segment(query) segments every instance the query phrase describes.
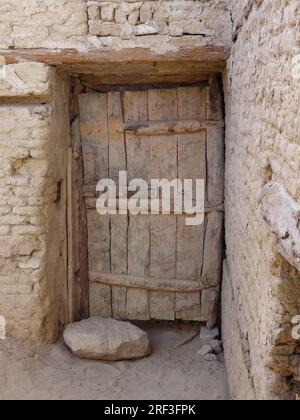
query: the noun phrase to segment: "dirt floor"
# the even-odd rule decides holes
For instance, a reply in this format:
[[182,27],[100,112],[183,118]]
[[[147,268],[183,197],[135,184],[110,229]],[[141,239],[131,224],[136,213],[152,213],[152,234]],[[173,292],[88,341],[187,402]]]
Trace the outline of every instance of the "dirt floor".
[[151,324],[143,327],[149,334],[153,349],[152,355],[146,359],[129,362],[96,362],[77,359],[67,350],[62,342],[52,345],[39,347],[21,344],[10,340],[0,341],[0,400],[83,400],[156,399],[160,400],[169,399],[223,400],[229,398],[228,391],[227,379],[222,355],[218,356],[218,361],[208,362],[197,353],[202,346],[199,335],[190,342],[183,344],[195,334],[195,325],[171,324]]

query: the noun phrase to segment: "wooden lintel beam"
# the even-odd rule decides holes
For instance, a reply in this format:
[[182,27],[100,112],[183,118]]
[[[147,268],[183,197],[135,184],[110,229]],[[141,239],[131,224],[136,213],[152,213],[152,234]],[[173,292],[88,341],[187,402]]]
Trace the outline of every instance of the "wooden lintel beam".
[[33,61],[58,66],[77,66],[106,63],[143,62],[166,62],[187,61],[202,62],[208,70],[210,65],[215,69],[222,71],[226,64],[226,55],[223,47],[205,46],[206,47],[188,48],[183,48],[162,52],[157,52],[150,49],[140,48],[123,49],[117,50],[103,49],[80,51],[72,49],[60,49],[56,50],[40,49],[28,49],[0,50],[0,55],[4,57],[7,64],[13,64],[25,61]]

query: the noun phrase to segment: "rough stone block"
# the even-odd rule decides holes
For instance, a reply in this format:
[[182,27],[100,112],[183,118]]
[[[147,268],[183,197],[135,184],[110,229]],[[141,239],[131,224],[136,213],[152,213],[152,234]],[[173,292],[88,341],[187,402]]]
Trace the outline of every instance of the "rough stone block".
[[0,97],[16,97],[23,98],[35,96],[39,97],[44,101],[50,101],[52,97],[53,91],[54,75],[55,71],[52,67],[39,63],[24,62],[19,64],[7,65],[2,68],[2,77],[0,77]]
[[64,339],[67,345],[76,356],[83,358],[98,360],[113,361],[139,359],[148,356],[151,352],[150,342],[146,333],[128,322],[124,322],[111,319],[95,318],[91,318],[80,322],[72,324],[66,327],[64,334]]

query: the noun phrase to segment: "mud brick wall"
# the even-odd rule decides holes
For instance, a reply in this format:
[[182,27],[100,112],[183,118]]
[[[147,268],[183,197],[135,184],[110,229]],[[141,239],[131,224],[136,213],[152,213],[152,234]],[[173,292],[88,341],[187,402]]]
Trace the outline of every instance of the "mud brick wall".
[[239,9],[233,1],[234,34],[232,50],[224,80],[226,99],[227,130],[226,143],[226,235],[228,263],[225,268],[223,299],[223,333],[230,384],[234,398],[295,398],[300,378],[300,346],[292,338],[292,317],[300,312],[300,274],[278,252],[277,239],[263,216],[261,202],[264,185],[270,181],[277,181],[296,203],[300,204],[300,192],[299,173],[300,168],[299,109],[300,78],[299,74],[300,50],[300,3],[296,0],[242,1]]
[[231,21],[230,14],[226,6],[226,1],[204,0],[150,0],[146,1],[122,0],[103,1],[77,0],[32,0],[28,1],[8,0],[0,3],[0,48],[74,48],[78,49],[108,47],[115,48],[142,47],[166,49],[183,46],[216,45],[230,47]]
[[[224,2],[209,1],[179,0],[166,0],[160,1],[150,0],[146,1],[128,0],[114,0],[110,1],[100,0],[88,0],[89,34],[101,37],[119,37],[123,40],[135,39],[135,42],[147,42],[149,37],[154,42],[154,35],[161,40],[179,45],[190,45],[196,43],[201,44],[228,45],[230,41],[230,15]],[[146,41],[135,38],[146,37]]]
[[7,320],[7,334],[16,338],[50,342],[54,340],[59,332],[59,325],[66,320],[64,312],[66,292],[64,283],[66,266],[65,241],[65,178],[66,166],[65,157],[68,139],[68,86],[64,77],[60,75],[52,68],[36,63],[21,63],[0,68],[0,220],[0,312]]

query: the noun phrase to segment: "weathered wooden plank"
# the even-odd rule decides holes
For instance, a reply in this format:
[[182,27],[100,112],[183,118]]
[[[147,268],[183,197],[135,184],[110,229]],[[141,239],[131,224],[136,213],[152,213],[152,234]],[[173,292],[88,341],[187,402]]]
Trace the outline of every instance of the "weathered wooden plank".
[[203,133],[199,133],[184,135],[180,135],[178,139],[178,176],[182,181],[185,179],[206,179],[206,132],[201,132]]
[[173,136],[177,134],[182,134],[197,133],[202,131],[206,131],[207,127],[214,126],[218,126],[222,127],[224,123],[218,123],[218,122],[199,119],[194,118],[194,119],[188,118],[190,119],[180,120],[158,121],[150,121],[140,122],[134,121],[125,123],[121,131],[123,131],[129,134],[134,134],[141,137],[146,136]]
[[204,88],[198,87],[180,87],[177,89],[178,103],[178,110],[179,118],[186,119],[196,118],[206,120],[206,93]]
[[[127,161],[127,168],[129,181],[135,178],[139,178],[149,182],[149,169],[150,147],[149,139],[148,136],[141,138],[133,133],[125,133],[126,139]],[[148,119],[148,95],[147,91],[128,91],[123,94],[124,120],[125,123],[122,130],[126,124],[131,124],[132,120],[138,124],[142,123]]]
[[68,249],[68,307],[69,321],[70,323],[74,322],[76,315],[76,296],[75,273],[75,247],[74,214],[73,184],[74,181],[73,176],[74,169],[73,166],[73,151],[72,147],[68,147],[68,157],[67,180],[67,200],[68,204],[67,215]]
[[202,278],[203,288],[209,288],[214,287],[219,285],[221,280],[222,265],[223,247],[223,225],[224,217],[223,213],[219,212],[213,212],[207,215],[207,223],[205,235],[204,252],[204,258]]
[[127,248],[128,232],[128,215],[121,215],[110,215],[111,231],[111,272],[118,274],[126,274],[128,270],[128,252]]
[[73,262],[74,266],[74,316],[74,320],[79,320],[83,316],[88,314],[89,302],[85,295],[88,291],[88,268],[87,247],[86,240],[87,236],[85,232],[84,249],[81,249],[82,245],[82,234],[83,228],[86,224],[86,220],[82,227],[81,212],[83,175],[80,131],[79,122],[79,118],[76,118],[71,125],[71,134],[73,151],[72,176],[72,191],[73,213],[73,248],[74,258]]
[[79,94],[80,120],[80,125],[82,144],[84,164],[85,183],[89,184],[96,183],[101,179],[108,177],[108,138],[107,115],[107,105],[106,94],[96,94]]
[[[203,133],[182,135],[178,137],[178,177],[183,180],[186,179],[206,179],[206,135],[204,131]],[[201,118],[205,117],[205,90],[198,88],[177,88],[178,102],[178,113],[179,119],[190,118]]]
[[88,232],[88,239],[89,261],[89,271],[95,271],[100,273],[105,272],[110,272],[111,269],[110,264],[110,216],[108,215],[104,215],[100,216],[96,210],[87,210]]
[[198,291],[194,293],[176,293],[176,305],[175,309],[176,315],[176,319],[180,320],[199,321],[201,320],[201,305],[200,301],[201,295]]
[[166,278],[176,278],[176,216],[166,216],[156,215],[151,217],[151,239],[150,262],[150,276]]
[[94,283],[90,283],[90,316],[97,316],[101,317],[108,318],[112,317],[112,312],[111,291],[111,287],[107,285],[100,284]]
[[[135,216],[129,215],[128,238],[128,273],[146,275],[149,273],[149,248],[150,240],[149,217],[141,215]],[[127,162],[128,174],[128,179],[139,178],[149,182],[149,171],[148,167],[150,150],[149,137],[140,138],[134,135],[126,133]],[[124,114],[124,118],[125,122],[132,121],[144,121],[148,119],[148,95],[147,91],[140,91],[138,92],[125,92],[123,96]]]
[[203,63],[205,69],[209,70],[209,65],[219,66],[221,72],[225,68],[227,57],[225,53],[224,47],[207,46],[193,48],[187,47],[183,47],[175,50],[171,49],[162,53],[149,48],[135,48],[116,50],[106,49],[91,49],[88,51],[80,51],[73,49],[52,50],[46,49],[29,49],[5,50],[1,50],[1,54],[5,59],[7,64],[13,64],[24,60],[35,61],[57,66],[68,66],[73,65],[75,69],[79,69],[83,70],[85,65],[90,64],[113,63],[127,63],[130,56],[130,62],[174,62],[191,61]]
[[119,171],[125,171],[127,167],[126,160],[126,151],[124,133],[121,132],[121,128],[123,127],[123,109],[121,93],[119,92],[108,92],[107,95],[108,119],[108,127],[109,149],[109,177],[116,182],[120,181],[119,180]]
[[[177,136],[175,141],[171,136],[153,136],[150,140],[150,175],[151,179],[161,179],[165,178],[171,180],[177,177]],[[148,97],[149,121],[167,120],[172,120],[177,119],[178,114],[177,109],[177,93],[175,89],[170,90],[166,89],[150,89],[148,92]]]
[[192,293],[200,291],[200,281],[196,282],[192,280],[186,279],[171,279],[148,277],[141,275],[118,275],[109,273],[105,273],[91,272],[90,277],[92,282],[114,286],[132,288],[145,289],[151,291],[169,292],[173,292]]
[[149,305],[149,292],[146,290],[133,288],[127,290],[126,308],[126,318],[134,320],[150,320]]
[[148,93],[145,89],[141,91],[128,91],[124,92],[123,96],[124,114],[124,123],[133,121],[140,122],[148,120]]
[[[155,215],[151,217],[151,233],[150,266],[150,276],[168,278],[176,278],[176,217]],[[151,137],[150,147],[151,159],[151,167],[150,171],[151,179],[167,179],[172,180],[177,177],[178,173],[177,162],[177,142],[171,138],[173,137],[159,136],[157,137]],[[170,90],[164,89],[148,90],[148,100],[149,120],[173,120],[178,118],[177,90]]]
[[178,118],[177,93],[175,89],[148,89],[148,105],[149,119],[150,121],[169,120],[175,120]]
[[[149,182],[150,143],[150,141],[148,136],[141,137],[130,133],[125,133],[127,154],[127,163],[128,177],[129,181],[135,178],[139,178]],[[148,92],[146,91],[128,91],[123,94],[124,114],[124,125],[129,124],[133,121],[140,123],[148,120]]]
[[[123,110],[121,92],[109,92],[107,95],[108,119],[109,156],[109,177],[117,183],[119,179],[119,171],[126,171],[126,150],[124,133],[119,132],[120,127],[123,126]],[[114,273],[122,274],[127,272],[127,240],[128,220],[127,215],[113,215],[110,217],[111,235],[111,271]]]
[[201,321],[207,323],[207,328],[212,329],[216,325],[218,314],[219,292],[219,287],[216,288],[208,289],[202,291],[201,302]]
[[[183,218],[177,216],[177,278],[191,278],[196,280],[200,280],[203,260],[204,225],[194,226],[186,226]],[[178,136],[178,177],[184,182],[185,179],[206,179],[206,132]],[[178,98],[178,108],[179,118],[203,118],[205,115],[205,92],[199,88],[178,88],[177,92]]]
[[206,90],[207,102],[206,100],[207,105],[206,110],[206,118],[209,120],[223,120],[224,117],[223,112],[223,103],[222,92],[220,86],[218,82],[217,75],[212,74],[209,79],[209,86]]
[[209,127],[207,130],[207,160],[209,164],[207,168],[207,199],[209,203],[214,204],[219,204],[224,202],[224,187],[225,165],[225,157],[224,134],[224,129],[217,127]]
[[177,217],[177,250],[176,271],[178,279],[183,278],[193,279],[197,281],[201,278],[201,274],[203,262],[204,236],[204,225],[194,226],[186,226],[185,222],[185,218]]
[[124,287],[116,287],[114,286],[111,288],[112,292],[112,308],[113,318],[122,320],[126,319],[126,307],[127,289]]
[[171,321],[175,319],[175,293],[167,292],[159,292],[151,291],[149,295],[150,315],[151,319],[165,320],[169,320]]
[[139,216],[130,216],[129,222],[128,233],[128,273],[131,274],[146,275],[149,273],[150,257],[150,236],[149,232],[150,224],[149,216],[137,215]]

